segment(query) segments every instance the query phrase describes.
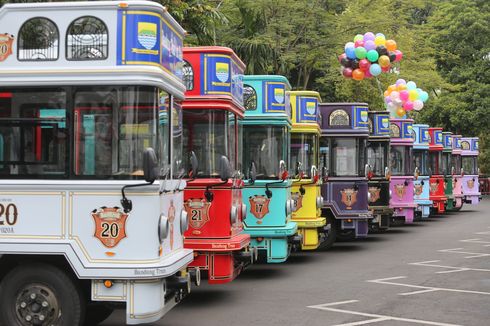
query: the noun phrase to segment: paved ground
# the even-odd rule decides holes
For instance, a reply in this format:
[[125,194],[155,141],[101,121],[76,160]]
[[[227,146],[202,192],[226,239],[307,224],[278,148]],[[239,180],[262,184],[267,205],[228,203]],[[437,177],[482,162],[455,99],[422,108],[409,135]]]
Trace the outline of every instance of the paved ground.
[[[346,243],[337,243],[330,251],[294,253],[287,263],[275,265],[255,265],[244,272],[232,283],[219,286],[202,285],[161,320],[157,325],[197,325],[201,326],[232,325],[358,325],[371,324],[383,326],[390,325],[490,325],[490,199],[486,199],[477,206],[466,205],[461,212],[432,218],[427,221],[391,229],[387,234],[371,235],[366,240]],[[104,325],[124,325],[124,311],[116,311]]]

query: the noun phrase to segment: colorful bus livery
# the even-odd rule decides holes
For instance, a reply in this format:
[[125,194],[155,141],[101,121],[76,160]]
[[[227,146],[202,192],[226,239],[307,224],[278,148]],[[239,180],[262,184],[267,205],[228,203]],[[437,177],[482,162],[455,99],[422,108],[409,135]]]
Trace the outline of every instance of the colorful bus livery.
[[430,192],[430,198],[433,202],[433,210],[440,214],[445,212],[445,208],[447,204],[447,198],[445,195],[444,185],[443,154],[442,156],[443,146],[443,139],[442,128],[431,128],[429,130],[430,137],[429,148],[430,184],[429,182]]
[[461,167],[461,141],[462,135],[453,135],[452,138],[452,161],[451,159],[452,168],[454,168],[454,172],[452,172],[453,182],[454,210],[460,210],[463,205],[462,180],[463,175],[463,171]]
[[455,171],[454,167],[452,165],[452,140],[453,140],[451,132],[442,132],[443,141],[442,164],[442,170],[444,177],[444,189],[447,200],[445,208],[447,210],[453,210],[455,206],[455,198],[453,194],[453,175]]
[[[1,325],[18,325],[30,322],[37,325],[80,324],[97,324],[108,317],[116,304],[125,307],[127,324],[151,323],[157,321],[190,292],[191,277],[185,270],[193,258],[192,251],[183,247],[183,234],[187,228],[187,216],[183,204],[185,182],[180,180],[182,134],[173,132],[179,128],[173,121],[180,115],[179,102],[184,99],[184,86],[175,73],[143,60],[130,66],[117,64],[117,49],[133,41],[131,34],[121,37],[119,15],[137,10],[143,20],[150,16],[171,28],[180,42],[185,33],[160,4],[142,1],[130,3],[112,1],[93,2],[6,4],[0,10],[0,29],[14,36],[12,43],[14,50],[0,62],[0,200],[10,205],[7,210],[17,217],[7,219],[8,227],[0,225],[0,263],[5,271],[0,282],[1,311],[0,320]],[[176,51],[177,62],[183,57]]]
[[[189,216],[189,229],[185,234],[184,247],[195,250],[195,258],[189,269],[195,271],[205,271],[211,284],[231,282],[246,265],[251,263],[255,255],[249,250],[250,236],[243,232],[242,220],[245,216],[245,205],[242,200],[242,191],[243,183],[239,166],[241,160],[240,123],[244,114],[242,91],[242,76],[245,66],[231,49],[222,47],[193,47],[184,49],[184,78],[187,90],[183,108],[184,152],[195,155],[197,165],[194,172],[188,174],[187,187],[184,193],[184,204]],[[194,170],[191,163],[187,171]]]
[[479,189],[478,157],[479,153],[479,139],[476,137],[461,137],[461,160],[463,177],[462,178],[462,190],[464,202],[474,205],[478,204],[481,196]]
[[414,124],[413,129],[415,137],[413,148],[413,166],[418,172],[418,176],[414,181],[414,199],[417,206],[415,213],[415,217],[418,219],[423,218],[428,218],[430,214],[430,210],[433,204],[429,197],[429,182],[430,184],[429,161],[429,125],[421,124]]
[[280,263],[286,261],[293,246],[300,244],[301,236],[296,234],[298,227],[296,223],[291,221],[293,202],[291,195],[292,180],[289,178],[288,171],[290,148],[290,132],[291,128],[289,92],[290,87],[289,83],[285,77],[272,75],[253,75],[244,77],[244,87],[245,117],[243,121],[243,166],[246,172],[245,185],[243,189],[243,197],[247,206],[247,213],[244,223],[245,232],[251,235],[251,245],[258,249],[261,257],[265,257],[266,261],[270,263]]
[[368,233],[368,221],[372,216],[368,209],[369,194],[367,177],[369,170],[366,160],[366,150],[369,131],[368,106],[364,103],[321,103],[319,106],[321,117],[320,162],[320,169],[322,173],[323,183],[321,187],[324,200],[322,210],[322,216],[327,218],[327,224],[329,225],[327,239],[320,245],[324,248],[331,246],[337,237],[341,238],[366,237]]
[[323,200],[320,189],[320,180],[318,168],[318,146],[320,133],[318,104],[322,100],[317,92],[309,91],[290,91],[289,96],[292,110],[291,111],[292,128],[291,131],[291,159],[292,165],[290,169],[293,179],[292,192],[291,196],[294,203],[294,207],[292,211],[292,221],[296,222],[298,226],[298,232],[301,236],[302,240],[301,245],[301,250],[310,250],[317,249],[324,237],[324,227],[326,223],[325,218],[321,216],[321,209],[323,205]]

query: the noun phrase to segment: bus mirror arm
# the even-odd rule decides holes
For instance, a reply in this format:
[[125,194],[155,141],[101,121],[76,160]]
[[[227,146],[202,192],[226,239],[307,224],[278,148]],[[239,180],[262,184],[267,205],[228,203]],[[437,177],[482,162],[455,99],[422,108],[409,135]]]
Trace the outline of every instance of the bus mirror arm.
[[125,190],[128,188],[132,188],[150,185],[152,185],[158,176],[160,172],[158,168],[158,160],[155,152],[153,148],[145,148],[143,155],[143,166],[144,178],[147,183],[126,185],[122,187],[121,192],[122,195],[121,204],[125,213],[131,212],[132,208],[132,201],[126,197]]
[[249,169],[249,171],[248,175],[250,184],[254,184],[255,181],[257,176],[256,166],[254,161],[251,161]]
[[220,178],[222,182],[210,185],[207,186],[204,194],[208,202],[212,202],[214,198],[214,194],[210,191],[212,187],[223,185],[227,183],[228,183],[228,179],[232,177],[231,168],[230,162],[226,156],[222,155],[220,159]]

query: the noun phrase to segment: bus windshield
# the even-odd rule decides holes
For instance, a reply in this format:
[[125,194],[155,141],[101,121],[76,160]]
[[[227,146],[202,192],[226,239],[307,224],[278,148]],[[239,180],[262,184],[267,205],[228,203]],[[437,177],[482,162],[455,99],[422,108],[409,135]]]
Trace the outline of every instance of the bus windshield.
[[392,146],[390,153],[390,167],[392,175],[397,176],[407,176],[412,174],[411,160],[412,154],[412,146]]
[[430,152],[429,153],[429,166],[433,175],[441,175],[443,174],[442,163],[442,152],[438,151],[432,151]]
[[311,172],[311,168],[313,165],[317,166],[317,147],[318,137],[316,134],[308,133],[291,133],[291,171],[293,171],[292,175],[294,176],[296,174],[295,169],[298,162],[302,164],[301,168],[305,177],[310,177]]
[[455,173],[458,174],[460,174],[461,166],[461,155],[452,154],[451,157],[452,165],[455,169]]
[[477,157],[475,156],[461,156],[462,160],[462,167],[465,174],[470,175],[476,175],[478,174]]
[[451,173],[451,153],[449,152],[443,152],[442,155],[442,173],[445,175],[450,175]]
[[[234,169],[235,145],[234,128],[230,128],[230,120],[227,111],[223,110],[207,109],[194,110],[183,110],[184,128],[184,152],[189,152],[193,151],[196,155],[199,163],[196,178],[216,178],[220,177],[220,160],[222,156],[227,157]],[[233,130],[233,138],[230,137],[230,130]]]
[[367,149],[367,163],[370,165],[371,169],[375,176],[384,176],[385,171],[385,167],[387,167],[387,158],[389,146],[389,141],[369,141]]
[[244,167],[248,169],[252,161],[255,163],[257,174],[257,179],[278,179],[280,171],[280,161],[283,160],[288,167],[289,137],[289,133],[286,126],[243,125],[243,159]]
[[429,175],[428,170],[428,150],[414,149],[413,152],[413,160],[414,168],[418,167],[420,175],[427,176]]
[[167,116],[171,100],[168,94],[153,87],[123,86],[78,87],[74,86],[55,89],[10,89],[6,91],[0,90],[0,174],[23,178],[65,178],[104,179],[143,179],[143,151],[149,147],[154,148],[160,161],[162,171],[168,170],[170,162],[169,151],[169,122]]
[[333,138],[331,141],[331,176],[364,176],[364,167],[366,159],[366,140],[357,138]]

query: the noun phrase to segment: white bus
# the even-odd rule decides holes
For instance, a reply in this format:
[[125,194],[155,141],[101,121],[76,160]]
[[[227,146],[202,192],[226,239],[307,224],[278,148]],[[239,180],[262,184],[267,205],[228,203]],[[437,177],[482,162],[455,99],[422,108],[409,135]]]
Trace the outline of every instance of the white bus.
[[182,133],[181,103],[185,89],[182,81],[182,42],[184,31],[161,5],[147,1],[102,1],[94,2],[7,4],[0,11],[0,325],[95,325],[108,317],[115,307],[125,306],[127,324],[149,323],[158,320],[190,291],[190,276],[185,270],[194,257],[192,251],[183,248],[183,233],[187,228],[187,215],[183,208]]

